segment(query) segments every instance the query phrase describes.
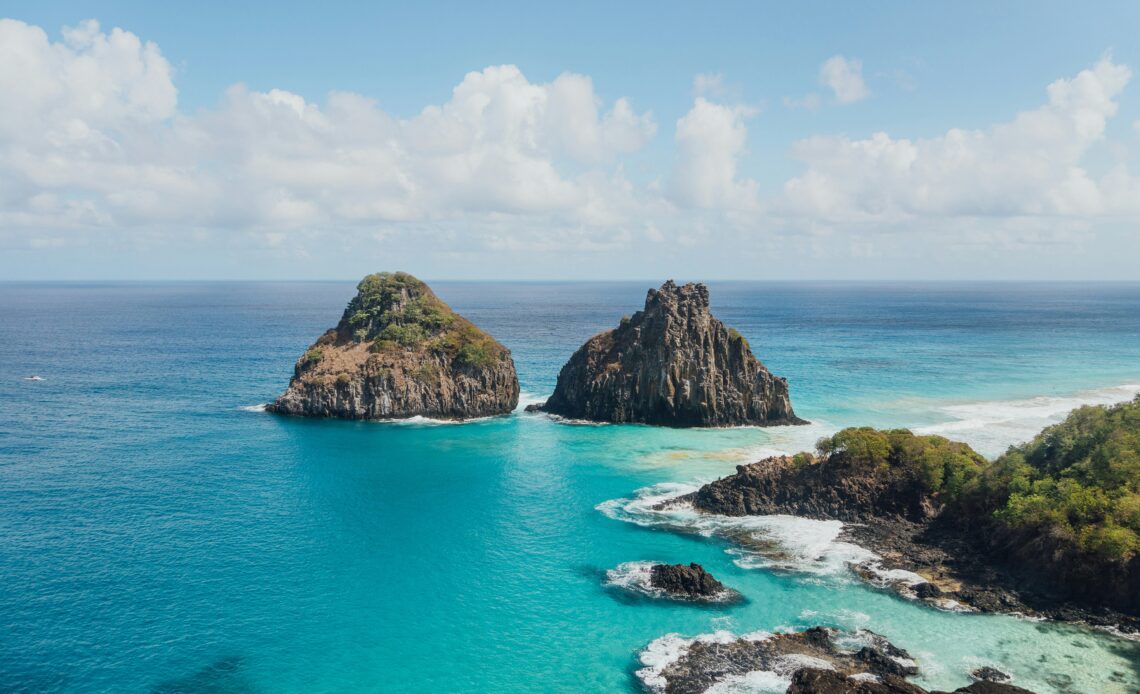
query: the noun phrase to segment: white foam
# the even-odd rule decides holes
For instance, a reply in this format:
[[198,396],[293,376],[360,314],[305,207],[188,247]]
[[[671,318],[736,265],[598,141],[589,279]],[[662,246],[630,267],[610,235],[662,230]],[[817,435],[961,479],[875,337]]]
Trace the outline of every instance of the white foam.
[[974,402],[945,405],[938,408],[939,412],[950,417],[948,422],[914,428],[916,434],[937,434],[964,441],[986,455],[998,455],[1009,446],[1029,440],[1047,426],[1062,421],[1070,411],[1084,405],[1110,405],[1131,400],[1140,393],[1140,384],[1124,384],[1116,386],[1084,391],[1066,396],[1045,395],[1024,399]]
[[[718,631],[687,639],[676,633],[667,634],[653,641],[638,655],[643,667],[636,672],[639,679],[652,691],[664,691],[668,683],[664,675],[669,666],[683,658],[695,642],[726,644],[739,640],[764,641],[774,636],[771,632],[757,631],[738,636],[728,631]],[[807,668],[830,670],[835,668],[828,661],[808,655],[788,654],[775,659],[771,670],[758,670],[738,675],[730,675],[721,679],[705,690],[707,694],[760,694],[785,692],[795,672]]]
[[666,483],[638,490],[635,498],[610,500],[598,505],[597,509],[612,518],[645,526],[658,526],[707,536],[716,536],[739,539],[742,533],[756,543],[773,545],[773,551],[759,551],[750,547],[729,550],[736,556],[735,562],[743,568],[771,568],[823,575],[842,575],[848,573],[848,565],[865,563],[878,558],[874,553],[851,543],[837,540],[844,525],[838,521],[817,520],[785,515],[757,516],[727,516],[701,513],[689,504],[675,499],[700,488],[698,484]]
[[786,691],[791,683],[791,678],[772,671],[752,671],[742,675],[731,675],[717,682],[705,690],[705,694],[779,694]]
[[239,409],[247,412],[262,413],[267,411],[267,404],[264,403],[260,404],[240,407]]
[[772,636],[770,632],[757,631],[739,637],[731,632],[722,630],[708,634],[704,634],[691,638],[686,638],[677,633],[670,633],[656,639],[646,646],[639,654],[639,661],[644,666],[635,672],[637,676],[651,691],[664,691],[667,685],[667,681],[662,674],[668,667],[683,657],[695,642],[728,644],[741,638],[756,641],[763,641]]
[[656,596],[662,594],[661,590],[651,585],[651,570],[658,562],[647,561],[624,562],[613,569],[606,570],[606,584],[612,586]]
[[549,395],[539,395],[525,391],[520,391],[518,403],[514,411],[519,412],[524,411],[527,406],[534,404],[540,404],[545,402],[549,397]]

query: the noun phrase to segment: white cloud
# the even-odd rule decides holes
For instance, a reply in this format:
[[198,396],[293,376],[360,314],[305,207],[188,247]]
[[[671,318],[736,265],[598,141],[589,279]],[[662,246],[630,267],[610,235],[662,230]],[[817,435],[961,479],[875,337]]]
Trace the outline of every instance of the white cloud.
[[732,107],[711,102],[702,97],[697,97],[691,110],[677,121],[675,139],[677,151],[670,183],[671,196],[682,205],[692,207],[737,209],[754,205],[758,188],[756,182],[749,179],[737,179],[738,162],[746,152],[747,128],[744,121],[755,113],[754,109],[738,106]]
[[1082,163],[1090,148],[1103,139],[1107,120],[1117,112],[1116,98],[1131,78],[1130,69],[1106,58],[1073,78],[1054,81],[1047,89],[1048,103],[1036,109],[1022,112],[1011,121],[982,130],[951,129],[943,135],[928,139],[897,139],[881,132],[857,141],[842,137],[813,137],[795,144],[792,154],[805,163],[807,170],[784,185],[784,209],[796,215],[833,222],[892,221],[932,216],[1086,216],[1135,214],[1138,210],[1137,181],[1118,165],[1097,179]]
[[862,75],[862,62],[857,59],[848,59],[840,55],[836,55],[825,61],[820,67],[819,76],[820,83],[828,87],[833,91],[836,101],[841,104],[853,103],[867,98],[870,94]]
[[[93,20],[64,31],[64,41],[53,43],[40,28],[4,19],[0,33],[0,228],[149,225],[171,223],[247,228],[286,228],[435,220],[466,214],[564,215],[566,223],[583,224],[611,221],[616,196],[631,194],[625,185],[598,185],[598,165],[611,166],[619,156],[641,149],[657,131],[651,113],[638,113],[625,98],[604,109],[589,77],[567,73],[546,84],[531,83],[515,66],[495,66],[467,74],[446,103],[428,107],[412,119],[395,119],[360,94],[334,93],[321,105],[279,88],[259,93],[239,85],[228,90],[220,107],[190,116],[178,114],[171,67],[157,47],[117,28],[105,34]],[[576,172],[563,174],[563,162]]]
[[[907,138],[882,132],[855,138],[824,135],[796,142],[790,154],[804,164],[802,173],[763,189],[748,162],[749,121],[758,110],[732,104],[720,75],[699,75],[691,109],[674,123],[671,170],[656,172],[645,167],[656,155],[634,158],[657,134],[656,121],[623,98],[603,102],[589,76],[565,73],[546,83],[532,82],[514,65],[493,66],[464,75],[445,102],[428,106],[412,117],[394,117],[364,95],[336,91],[317,103],[283,89],[255,91],[239,84],[228,89],[216,107],[191,113],[179,109],[173,69],[158,47],[122,30],[85,22],[53,41],[41,28],[0,19],[0,247],[51,255],[78,246],[124,249],[149,246],[153,256],[189,249],[271,252],[302,259],[355,257],[368,249],[388,262],[427,257],[453,258],[457,268],[488,267],[506,254],[529,264],[533,254],[548,254],[557,269],[565,268],[575,253],[591,253],[591,269],[603,255],[622,273],[633,267],[647,275],[704,259],[718,267],[727,262],[721,249],[735,247],[734,263],[786,253],[886,258],[903,246],[914,250],[1043,247],[1071,250],[1102,225],[1140,220],[1140,181],[1127,170],[1128,144],[1099,148],[1131,71],[1107,58],[1074,77],[1049,84],[1045,104],[985,129],[952,129],[932,138]],[[866,97],[859,61],[835,57],[820,72],[840,103]],[[819,95],[784,100],[789,107],[815,108]]]

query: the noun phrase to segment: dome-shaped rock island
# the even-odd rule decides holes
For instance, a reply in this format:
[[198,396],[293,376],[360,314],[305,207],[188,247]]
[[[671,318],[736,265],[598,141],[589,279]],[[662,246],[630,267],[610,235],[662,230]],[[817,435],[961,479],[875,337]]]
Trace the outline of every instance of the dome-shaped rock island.
[[603,422],[638,423],[679,427],[804,424],[793,412],[786,379],[772,375],[753,354],[746,339],[710,314],[708,288],[702,284],[676,285],[671,279],[658,289],[649,289],[644,309],[623,320],[617,328],[594,336],[578,349],[561,370],[554,392],[544,405],[528,407],[568,418]]
[[440,300],[424,282],[404,272],[370,274],[357,285],[358,294],[349,302],[338,325],[324,334],[298,359],[288,389],[266,409],[283,414],[354,419],[393,419],[417,416],[446,419],[462,419],[510,413],[518,404],[519,384],[510,351]]

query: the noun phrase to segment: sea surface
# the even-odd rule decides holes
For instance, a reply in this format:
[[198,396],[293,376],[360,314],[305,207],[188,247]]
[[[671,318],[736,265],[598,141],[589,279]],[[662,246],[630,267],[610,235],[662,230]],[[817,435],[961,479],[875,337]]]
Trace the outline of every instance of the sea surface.
[[[903,426],[959,438],[994,456],[1081,404],[1121,401],[1140,391],[1140,284],[920,284],[712,283],[713,312],[744,334],[769,369],[789,379],[794,407],[812,426],[689,431],[632,426],[572,425],[525,412],[463,424],[313,421],[257,411],[285,387],[296,359],[322,331],[335,324],[355,285],[338,283],[134,283],[0,284],[0,692],[558,692],[635,691],[690,638],[720,632],[740,634],[822,624],[873,629],[917,656],[926,686],[952,688],[968,684],[968,670],[991,663],[1037,692],[1134,692],[1140,689],[1140,643],[1084,628],[936,610],[854,580],[844,565],[859,549],[834,541],[839,525],[780,517],[741,522],[783,548],[772,556],[749,554],[732,545],[733,523],[652,511],[649,499],[675,494],[769,453],[809,448],[822,435],[847,425]],[[513,350],[527,403],[550,394],[560,366],[585,339],[641,307],[649,282],[628,283],[436,283],[437,294]],[[699,562],[747,597],[745,604],[713,608],[657,603],[607,584],[607,570],[650,561]],[[740,692],[785,686],[777,676],[734,683]]]

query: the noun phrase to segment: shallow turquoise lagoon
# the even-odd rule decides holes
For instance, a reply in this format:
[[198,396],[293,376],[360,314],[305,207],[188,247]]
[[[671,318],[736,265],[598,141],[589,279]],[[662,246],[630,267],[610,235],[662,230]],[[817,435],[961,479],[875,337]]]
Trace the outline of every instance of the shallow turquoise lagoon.
[[[1140,644],[1099,632],[1014,618],[940,612],[868,587],[846,573],[833,525],[775,519],[767,529],[788,551],[776,559],[742,554],[715,527],[644,513],[637,500],[719,476],[767,453],[808,447],[819,435],[850,424],[906,426],[963,438],[991,455],[1028,436],[1078,403],[1119,401],[1140,390],[1140,285],[912,285],[727,283],[711,286],[714,312],[745,335],[768,367],[790,380],[796,412],[814,422],[808,427],[680,432],[635,426],[571,426],[524,413],[465,424],[376,424],[279,418],[255,410],[285,386],[297,355],[340,315],[352,283],[4,284],[0,294],[0,691],[350,692],[355,691],[630,691],[640,687],[635,672],[662,657],[677,640],[722,630],[738,633],[822,624],[875,629],[917,656],[927,685],[962,686],[971,668],[993,663],[1036,691],[1126,692],[1140,689]],[[437,293],[513,349],[528,400],[549,394],[560,364],[584,339],[640,307],[647,284],[441,284]],[[701,608],[644,602],[605,585],[605,571],[629,561],[700,562],[749,599],[735,607]]]

